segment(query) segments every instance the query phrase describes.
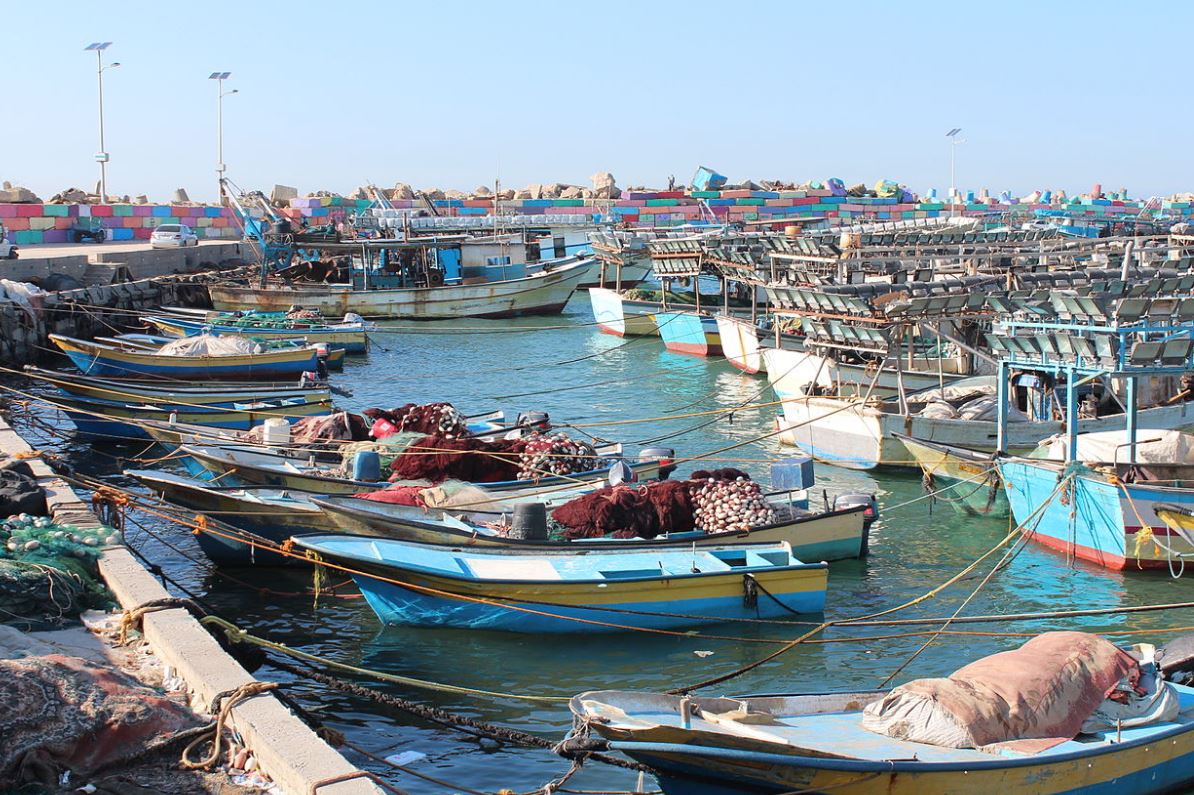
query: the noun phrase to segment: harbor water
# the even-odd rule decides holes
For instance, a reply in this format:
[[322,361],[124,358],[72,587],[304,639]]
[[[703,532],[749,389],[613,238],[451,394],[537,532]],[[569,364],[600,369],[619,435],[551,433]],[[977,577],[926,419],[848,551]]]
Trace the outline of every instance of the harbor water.
[[[368,356],[351,358],[332,382],[354,392],[338,403],[350,409],[447,400],[468,414],[498,409],[548,411],[557,425],[569,422],[610,441],[659,442],[684,459],[765,435],[775,428],[776,407],[701,414],[775,399],[763,377],[742,374],[723,361],[667,353],[657,338],[615,338],[596,331],[585,294],[577,294],[562,316],[494,321],[466,320],[383,329]],[[723,624],[676,636],[649,633],[537,636],[441,629],[383,628],[351,585],[313,600],[310,573],[260,569],[217,571],[201,555],[189,531],[133,512],[127,541],[224,617],[257,635],[345,663],[439,683],[525,696],[566,698],[592,688],[664,690],[728,673],[770,653],[817,622]],[[1019,645],[1027,636],[1049,629],[1127,630],[1119,639],[1162,643],[1169,636],[1149,630],[1194,625],[1194,612],[1172,612],[957,625],[941,637],[901,669],[928,637],[924,625],[836,628],[747,674],[706,691],[710,695],[876,688],[884,681],[943,675],[979,656]],[[919,472],[861,473],[819,465],[813,505],[841,493],[874,492],[881,502],[881,519],[872,529],[869,558],[832,564],[826,619],[874,613],[918,597],[954,575],[1001,541],[1010,529],[1007,520],[960,516],[945,501],[925,499]],[[287,686],[294,699],[355,744],[381,756],[412,752],[425,755],[411,769],[451,784],[448,788],[348,753],[354,762],[380,773],[408,793],[529,791],[566,772],[570,763],[543,750],[500,746],[301,679]],[[966,606],[963,615],[1029,613],[1185,601],[1193,594],[1190,577],[1175,580],[1168,574],[1100,571],[1031,544],[997,552],[956,585],[889,619],[952,615],[997,564],[1004,563]],[[566,703],[465,696],[347,677],[371,689],[550,738],[561,738],[571,723]],[[772,436],[694,463],[681,464],[677,477],[699,468],[735,465],[767,483],[770,460],[793,454]],[[144,446],[99,448],[72,442],[66,450],[75,468],[136,490],[120,473],[120,456],[138,456]],[[632,789],[637,775],[591,762],[568,785],[580,789]],[[288,682],[290,676],[265,668],[258,677]],[[671,418],[639,423],[624,422],[636,418]]]

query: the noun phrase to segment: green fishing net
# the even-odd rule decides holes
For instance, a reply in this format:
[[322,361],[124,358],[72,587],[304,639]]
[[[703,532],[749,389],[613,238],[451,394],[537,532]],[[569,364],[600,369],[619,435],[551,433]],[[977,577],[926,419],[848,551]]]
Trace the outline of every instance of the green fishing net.
[[22,514],[0,521],[0,622],[28,631],[53,629],[70,622],[83,610],[108,607],[113,601],[98,573],[97,560],[104,546],[120,543],[120,534],[108,527],[88,528],[55,524],[52,519]]

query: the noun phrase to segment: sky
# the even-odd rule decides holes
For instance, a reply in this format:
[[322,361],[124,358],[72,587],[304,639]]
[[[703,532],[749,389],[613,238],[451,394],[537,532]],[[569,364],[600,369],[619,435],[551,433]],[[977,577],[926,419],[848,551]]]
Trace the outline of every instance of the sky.
[[224,150],[229,176],[240,188],[269,190],[275,183],[345,193],[366,182],[471,190],[500,178],[503,188],[554,182],[587,185],[594,172],[611,171],[620,186],[686,184],[701,164],[738,181],[842,179],[849,185],[891,178],[921,193],[950,187],[949,128],[961,127],[956,166],[958,188],[1024,194],[1040,188],[1084,192],[1094,183],[1138,197],[1194,191],[1194,165],[1185,152],[1193,117],[1185,59],[1194,3],[1046,3],[1010,0],[995,3],[606,0],[602,2],[424,2],[146,3],[63,1],[50,13],[36,2],[4,3],[5,121],[0,126],[0,179],[27,186],[45,198],[70,186],[94,189],[99,171],[96,60],[86,44],[108,40],[104,89],[109,192],[166,200],[180,186],[198,201],[215,197],[217,90],[211,71],[231,71],[224,103]]

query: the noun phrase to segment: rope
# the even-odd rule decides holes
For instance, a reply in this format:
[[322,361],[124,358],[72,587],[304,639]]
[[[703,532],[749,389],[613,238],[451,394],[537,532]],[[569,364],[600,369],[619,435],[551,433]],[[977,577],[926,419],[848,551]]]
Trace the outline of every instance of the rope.
[[[180,758],[180,765],[187,770],[211,768],[220,759],[224,726],[233,707],[242,700],[264,693],[279,687],[279,683],[269,682],[251,681],[231,690],[220,692],[213,701],[212,712],[217,716],[212,728],[212,733],[210,737],[202,735],[198,737],[185,747]],[[207,756],[197,760],[191,759],[191,752],[205,742],[211,742],[212,746]]]
[[120,621],[119,632],[119,645],[126,645],[128,641],[128,635],[130,631],[140,631],[142,623],[143,616],[148,613],[180,608],[188,610],[193,615],[200,618],[207,615],[206,611],[193,600],[188,598],[168,597],[146,601],[134,608],[125,610]]
[[336,661],[328,658],[291,648],[285,645],[251,634],[232,623],[217,616],[205,616],[199,620],[203,625],[219,627],[231,642],[243,642],[258,646],[277,653],[354,674],[431,691],[492,698],[516,700],[547,704],[567,703],[569,696],[535,696],[506,693],[444,684],[373,670]]

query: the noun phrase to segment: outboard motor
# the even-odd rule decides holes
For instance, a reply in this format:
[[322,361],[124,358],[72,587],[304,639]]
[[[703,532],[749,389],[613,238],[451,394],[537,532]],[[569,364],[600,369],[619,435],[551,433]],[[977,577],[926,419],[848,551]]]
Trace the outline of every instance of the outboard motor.
[[638,454],[639,463],[652,462],[659,462],[659,480],[666,480],[677,467],[675,461],[675,452],[673,448],[659,447],[645,447]]
[[870,528],[879,515],[879,508],[877,500],[874,494],[862,493],[849,493],[836,496],[833,502],[833,510],[844,510],[861,506],[865,506],[864,517],[863,540],[861,554],[865,556],[869,551],[869,534]]
[[530,412],[520,412],[516,421],[516,426],[522,428],[527,428],[538,431],[545,431],[550,430],[551,426],[550,418],[549,414],[545,412],[532,411]]
[[626,483],[632,483],[637,481],[637,475],[633,469],[624,461],[618,461],[610,467],[607,478],[610,486],[617,486]]
[[317,352],[316,354],[317,358],[316,367],[317,365],[317,374],[320,380],[324,381],[328,380],[328,364],[327,366],[328,350],[325,344],[320,344],[316,346]]

